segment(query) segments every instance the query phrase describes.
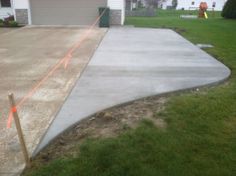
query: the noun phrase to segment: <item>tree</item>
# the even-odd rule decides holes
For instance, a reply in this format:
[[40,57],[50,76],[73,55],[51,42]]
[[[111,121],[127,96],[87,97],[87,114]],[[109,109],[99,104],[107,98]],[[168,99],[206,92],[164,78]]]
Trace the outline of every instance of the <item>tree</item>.
[[236,0],[229,0],[225,3],[221,16],[222,14],[222,17],[227,18],[236,19]]
[[178,4],[178,0],[172,0],[172,5],[175,10]]

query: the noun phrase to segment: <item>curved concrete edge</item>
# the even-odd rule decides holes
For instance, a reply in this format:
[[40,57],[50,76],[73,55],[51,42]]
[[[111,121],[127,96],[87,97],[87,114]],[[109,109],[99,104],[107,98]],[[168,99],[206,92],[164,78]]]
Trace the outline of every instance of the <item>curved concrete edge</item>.
[[[145,98],[155,97],[157,96],[161,97],[170,95],[176,93],[181,93],[186,92],[186,93],[193,90],[202,88],[213,87],[221,84],[228,80],[231,74],[231,70],[229,74],[226,78],[225,78],[221,80],[211,83],[204,85],[193,87],[188,88],[184,89],[177,90],[170,92],[163,93],[154,95],[149,95],[132,100],[124,102],[108,107],[104,109],[99,110],[96,112],[85,117],[84,117],[73,124],[69,126],[59,133],[46,144],[42,146],[43,145],[38,145],[32,155],[33,158],[43,150],[61,135],[67,131],[71,130],[74,126],[78,125],[84,119],[92,117],[98,113],[104,111],[114,108],[126,105],[130,105],[129,104],[134,102],[135,101],[141,100]],[[43,139],[49,131],[48,129],[41,141],[42,143],[43,141]]]
[[[175,92],[185,91],[202,87],[217,85],[228,79],[231,73],[230,69],[176,33],[170,30],[151,29],[139,28],[111,28],[103,40],[81,78],[79,79],[69,97],[53,122],[33,154],[34,157],[54,139],[59,135],[76,124],[83,119],[91,116],[101,111],[140,99],[157,95],[161,96]],[[155,43],[155,47],[147,49],[147,42],[153,44],[153,32],[162,36],[166,35],[164,41]],[[168,46],[169,50],[157,48],[171,42],[177,44],[177,46]],[[144,41],[145,47],[142,43],[137,45],[137,41]],[[147,58],[147,55],[152,52],[151,58]],[[195,59],[201,58],[202,63]],[[185,74],[190,74],[190,76],[185,77]],[[173,67],[173,59],[176,63]],[[118,47],[113,44],[118,43]],[[141,62],[140,66],[137,60]],[[118,56],[119,62],[116,61]],[[143,33],[144,37],[140,37]],[[136,48],[132,48],[134,44]],[[206,71],[210,68],[210,72]],[[195,54],[190,54],[190,51]],[[144,51],[145,55],[142,54]]]
[[[182,93],[186,92],[186,93],[193,90],[203,88],[213,87],[221,84],[228,80],[231,74],[230,74],[225,78],[216,82],[211,83],[204,85],[194,87],[183,89],[177,90],[170,92],[163,93],[154,95],[152,95],[141,97],[137,99],[132,100],[125,102],[120,103],[113,106],[111,106],[101,110],[99,110],[96,112],[85,117],[84,117],[73,124],[69,126],[65,129],[62,131],[45,145],[41,147],[40,145],[36,148],[32,155],[32,157],[34,157],[40,152],[43,150],[61,135],[67,131],[71,130],[74,126],[78,125],[81,121],[87,118],[93,117],[95,115],[100,112],[108,110],[114,108],[126,105],[130,105],[129,104],[139,100],[141,100],[145,98],[149,98],[158,96],[161,97],[166,96],[177,93]],[[44,134],[46,135],[49,130]],[[43,141],[43,137],[41,141],[42,143]]]

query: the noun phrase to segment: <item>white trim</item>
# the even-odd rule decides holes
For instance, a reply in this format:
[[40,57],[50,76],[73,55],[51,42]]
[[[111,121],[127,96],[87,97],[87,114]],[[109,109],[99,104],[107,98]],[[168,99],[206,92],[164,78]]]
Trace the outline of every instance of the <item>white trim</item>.
[[125,17],[125,0],[107,0],[108,2],[108,7],[112,10],[121,10],[121,25],[125,24],[124,23]]
[[28,1],[28,24],[31,25],[32,25],[32,18],[31,9],[31,5],[30,0],[26,0]]
[[13,7],[14,11],[13,9],[14,15],[15,16],[16,16],[15,13],[15,9],[27,9],[28,11],[28,24],[31,24],[31,14],[29,2],[31,1],[28,0],[11,0],[14,1],[14,9]]

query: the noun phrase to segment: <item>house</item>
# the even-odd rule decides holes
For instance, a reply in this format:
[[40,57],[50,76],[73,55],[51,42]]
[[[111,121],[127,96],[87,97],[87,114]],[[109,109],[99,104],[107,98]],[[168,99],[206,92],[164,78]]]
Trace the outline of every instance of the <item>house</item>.
[[129,6],[130,3],[133,4],[134,7],[132,8],[155,8],[159,7],[159,6],[163,0],[126,0],[126,7]]
[[93,23],[96,19],[98,15],[98,7],[110,7],[110,24],[120,25],[124,24],[125,14],[125,0],[0,0],[0,18],[2,19],[10,15],[14,15],[15,20],[21,24],[38,25],[89,25]]
[[143,7],[147,7],[148,5],[148,4],[147,0],[140,0],[140,4],[141,3]]
[[13,14],[12,3],[12,1],[8,0],[9,1],[4,0],[0,0],[0,19],[2,19],[10,15],[11,14]]
[[137,8],[146,7],[148,6],[147,0],[126,0],[126,10],[131,11]]
[[[176,8],[178,10],[194,10],[198,9],[201,2],[206,2],[208,5],[208,10],[212,10],[214,9],[216,11],[222,11],[224,5],[226,1],[227,0],[178,0],[178,4]],[[164,0],[162,3],[162,7],[163,9],[167,9],[172,6],[172,0]]]
[[[160,7],[163,9],[168,9],[172,8],[172,0],[162,0],[161,3]],[[178,0],[178,2],[179,2],[179,1]]]
[[132,10],[137,8],[138,4],[138,1],[136,0],[125,0],[126,4],[125,6],[127,11],[132,11]]

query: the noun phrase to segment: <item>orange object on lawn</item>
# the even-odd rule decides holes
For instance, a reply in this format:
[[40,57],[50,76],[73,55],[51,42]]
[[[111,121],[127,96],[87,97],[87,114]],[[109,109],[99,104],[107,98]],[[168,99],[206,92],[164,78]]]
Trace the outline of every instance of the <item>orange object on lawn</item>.
[[199,18],[205,18],[205,14],[208,8],[208,6],[206,2],[201,2],[199,8]]

